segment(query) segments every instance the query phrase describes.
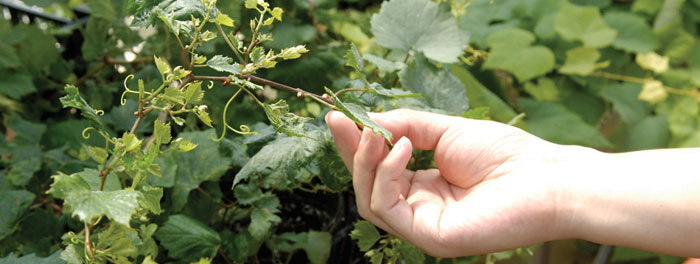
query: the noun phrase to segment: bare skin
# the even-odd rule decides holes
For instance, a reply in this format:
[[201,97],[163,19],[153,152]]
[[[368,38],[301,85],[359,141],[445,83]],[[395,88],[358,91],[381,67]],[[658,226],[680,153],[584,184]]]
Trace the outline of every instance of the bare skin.
[[[700,256],[700,172],[693,164],[700,156],[700,149],[646,151],[622,154],[606,154],[589,148],[559,145],[547,142],[519,129],[495,122],[474,120],[407,110],[398,110],[371,116],[373,120],[392,132],[396,141],[391,151],[383,139],[368,129],[360,131],[352,121],[339,112],[332,112],[325,116],[340,154],[352,174],[358,209],[361,216],[390,233],[407,240],[434,256],[449,257],[481,254],[516,248],[550,240],[579,238],[601,243],[626,246],[681,256]],[[435,151],[436,169],[413,171],[405,169],[414,148]]]

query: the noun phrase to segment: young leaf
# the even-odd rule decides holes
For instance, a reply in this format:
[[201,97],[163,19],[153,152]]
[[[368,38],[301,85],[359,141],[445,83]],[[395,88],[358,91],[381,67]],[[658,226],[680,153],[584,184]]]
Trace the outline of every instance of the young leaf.
[[257,6],[258,1],[256,0],[245,0],[245,7],[249,9],[255,9]]
[[308,52],[308,49],[303,45],[299,45],[297,46],[283,49],[278,56],[279,57],[285,60],[293,59],[297,59],[298,58],[303,54]]
[[272,16],[273,17],[279,21],[282,21],[282,16],[283,12],[284,12],[282,8],[278,7],[274,7],[276,8],[273,8],[271,12],[270,12]]
[[187,85],[184,92],[183,91],[183,96],[185,100],[183,105],[192,104],[197,104],[201,103],[204,96],[204,92],[201,87],[202,83],[201,81],[196,81],[198,82],[193,82]]
[[162,76],[163,81],[164,80],[166,79],[168,74],[171,73],[172,70],[169,64],[165,58],[157,57],[159,56],[154,56],[154,60],[157,67]]
[[171,148],[174,149],[179,152],[188,152],[196,148],[198,144],[195,144],[192,142],[188,140],[184,140],[183,138],[178,138],[171,144]]
[[264,50],[263,48],[258,46],[258,47],[253,48],[253,49],[250,54],[250,58],[253,63],[256,64],[260,64],[265,58]]
[[217,13],[216,20],[216,22],[229,27],[234,27],[234,20],[227,15],[223,13]]
[[597,69],[606,67],[609,65],[609,61],[598,63],[597,62],[600,57],[600,53],[597,49],[588,47],[581,46],[570,50],[566,52],[567,58],[563,66],[558,70],[562,73],[567,74],[573,74],[585,76],[592,74]]
[[449,9],[442,9],[435,2],[428,0],[392,0],[383,2],[379,13],[372,16],[371,20],[372,32],[376,39],[377,44],[384,47],[406,51],[413,49],[424,53],[428,58],[438,61],[448,63],[457,62],[468,42],[468,35],[460,31],[457,24],[457,20],[450,14]]
[[171,140],[172,139],[171,132],[171,128],[170,123],[165,124],[158,120],[154,120],[154,135],[156,140],[156,144],[159,145],[164,144],[168,144]]
[[636,54],[636,63],[646,70],[650,70],[658,74],[665,72],[669,69],[669,57],[662,56],[652,51],[648,53],[644,54]]
[[214,257],[222,243],[221,238],[217,232],[197,220],[184,215],[171,215],[165,223],[156,231],[155,236],[161,244],[168,252],[169,257],[180,260],[184,262],[195,261],[202,257]]
[[524,82],[536,77],[543,75],[549,72],[554,68],[555,60],[554,54],[549,48],[542,46],[531,46],[535,39],[533,34],[524,30],[515,28],[502,30],[489,35],[487,42],[492,49],[486,61],[483,65],[483,69],[499,69],[507,71],[513,74],[519,81]]
[[198,118],[206,125],[210,127],[212,127],[212,121],[207,110],[207,106],[205,105],[201,105],[199,106],[194,108],[194,111]]
[[264,103],[263,108],[268,118],[275,129],[279,132],[281,132],[291,136],[303,137],[305,136],[304,129],[304,125],[312,120],[312,118],[305,117],[301,117],[289,112],[289,108],[285,100],[281,100],[273,104]]
[[326,91],[333,99],[335,104],[339,111],[343,112],[346,116],[355,122],[366,127],[372,129],[376,133],[381,134],[388,142],[393,142],[393,137],[390,131],[389,131],[372,121],[366,111],[361,107],[357,105],[350,103],[345,104],[339,100],[331,90],[326,87],[324,87]]
[[90,120],[93,125],[96,129],[100,130],[104,130],[104,126],[99,116],[98,117],[98,112],[94,109],[80,96],[78,88],[72,85],[66,85],[64,88],[67,94],[66,96],[59,98],[64,108],[72,107],[77,109],[81,111],[82,116]]
[[380,239],[380,235],[378,231],[375,226],[371,223],[367,221],[358,221],[353,224],[354,228],[349,235],[355,240],[357,240],[358,246],[361,251],[367,251],[372,248],[373,245]]
[[233,59],[225,56],[220,55],[216,55],[207,61],[207,66],[215,70],[222,72],[227,72],[232,74],[237,75],[241,73],[241,66],[237,63],[233,63]]

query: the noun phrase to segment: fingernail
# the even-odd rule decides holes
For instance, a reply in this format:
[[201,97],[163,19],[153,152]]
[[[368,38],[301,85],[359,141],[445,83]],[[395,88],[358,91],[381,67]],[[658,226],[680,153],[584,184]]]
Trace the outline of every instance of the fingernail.
[[362,134],[360,144],[365,144],[371,139],[372,133],[370,129],[366,128],[364,128],[362,132]]

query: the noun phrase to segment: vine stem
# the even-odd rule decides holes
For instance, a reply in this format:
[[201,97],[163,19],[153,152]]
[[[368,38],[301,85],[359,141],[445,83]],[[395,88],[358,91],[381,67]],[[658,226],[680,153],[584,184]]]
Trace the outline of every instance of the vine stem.
[[[267,85],[278,89],[283,90],[290,92],[295,93],[300,97],[310,97],[315,100],[331,108],[336,109],[335,105],[332,99],[327,97],[322,96],[302,89],[293,87],[286,85],[273,81],[259,77],[251,75],[240,75],[239,78],[248,80],[258,84]],[[195,76],[194,79],[196,80],[200,80],[219,81],[227,83],[231,81],[231,77],[221,76]]]
[[92,261],[94,261],[96,260],[94,254],[92,246],[90,230],[90,227],[88,223],[87,222],[83,225],[85,225],[85,247],[88,254]]
[[240,52],[237,47],[234,46],[231,41],[225,33],[220,23],[217,22],[216,25],[218,30],[223,38],[227,44],[232,50],[235,54],[241,63],[245,60],[243,58],[240,53]]

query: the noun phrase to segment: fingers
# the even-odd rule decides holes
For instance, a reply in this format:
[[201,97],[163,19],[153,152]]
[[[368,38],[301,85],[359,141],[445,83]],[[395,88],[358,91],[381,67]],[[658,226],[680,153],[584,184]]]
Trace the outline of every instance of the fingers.
[[393,134],[394,139],[398,139],[402,137],[407,137],[412,143],[414,147],[425,150],[434,150],[440,139],[447,129],[460,121],[460,119],[448,116],[438,114],[402,109],[381,113],[370,113],[370,117],[374,121],[388,130]]
[[374,188],[371,195],[371,211],[381,219],[389,226],[400,234],[406,235],[411,234],[413,214],[412,210],[406,200],[410,186],[411,178],[414,173],[405,169],[411,157],[412,151],[412,142],[403,136],[395,145],[383,161],[378,165],[374,182]]
[[346,166],[351,173],[353,170],[353,158],[357,150],[361,134],[354,122],[341,113],[336,111],[330,111],[325,118],[331,132],[334,136],[334,140],[339,153]]
[[374,224],[387,231],[395,234],[394,230],[387,225],[371,211],[370,206],[373,191],[374,183],[377,167],[387,154],[388,150],[381,135],[375,135],[370,129],[365,128],[362,133],[361,139],[353,160],[354,167],[353,174],[353,185],[355,192],[356,202],[360,215],[364,218],[374,223]]

